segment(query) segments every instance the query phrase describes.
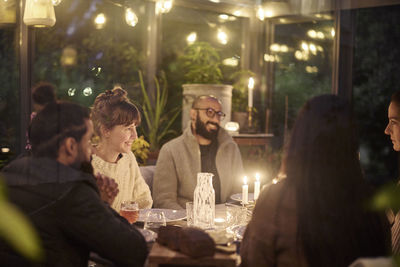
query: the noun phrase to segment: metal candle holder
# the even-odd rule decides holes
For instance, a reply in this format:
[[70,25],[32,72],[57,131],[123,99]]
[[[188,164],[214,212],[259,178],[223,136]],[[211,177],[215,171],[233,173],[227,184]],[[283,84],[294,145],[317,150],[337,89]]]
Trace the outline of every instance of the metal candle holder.
[[252,127],[252,107],[249,107],[247,108],[248,112],[248,128],[251,129]]

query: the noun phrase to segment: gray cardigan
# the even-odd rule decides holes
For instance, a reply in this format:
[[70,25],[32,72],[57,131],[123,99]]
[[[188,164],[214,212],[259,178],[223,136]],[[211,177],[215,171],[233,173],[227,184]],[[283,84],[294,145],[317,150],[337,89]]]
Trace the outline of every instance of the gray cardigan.
[[[159,208],[181,209],[185,207],[185,203],[189,201],[193,201],[193,195],[197,180],[197,173],[201,171],[201,158],[199,145],[189,126],[182,135],[168,142],[161,148],[156,167],[153,185],[153,195],[154,207]],[[237,145],[226,131],[221,128],[218,135],[218,148],[216,156],[216,165],[220,179],[221,187],[221,201],[226,202],[231,194],[240,192],[240,186],[243,175],[243,167],[240,152]]]

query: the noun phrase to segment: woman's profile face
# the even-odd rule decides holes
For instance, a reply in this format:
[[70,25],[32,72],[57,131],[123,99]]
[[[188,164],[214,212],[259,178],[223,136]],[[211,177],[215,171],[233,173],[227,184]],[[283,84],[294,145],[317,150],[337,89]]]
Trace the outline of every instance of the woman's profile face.
[[114,126],[111,130],[106,131],[102,139],[102,141],[107,142],[107,145],[115,151],[119,153],[127,153],[131,150],[131,146],[134,140],[137,138],[136,123],[133,123],[129,125],[118,125]]

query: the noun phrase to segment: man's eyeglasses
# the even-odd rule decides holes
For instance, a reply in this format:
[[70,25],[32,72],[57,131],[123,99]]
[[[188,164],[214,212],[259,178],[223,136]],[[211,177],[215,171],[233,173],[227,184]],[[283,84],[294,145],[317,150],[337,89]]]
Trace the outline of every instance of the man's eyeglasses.
[[216,116],[217,114],[218,118],[222,119],[227,115],[221,111],[216,111],[212,108],[193,108],[196,110],[204,110],[206,111],[206,115],[210,118],[214,118],[215,114]]

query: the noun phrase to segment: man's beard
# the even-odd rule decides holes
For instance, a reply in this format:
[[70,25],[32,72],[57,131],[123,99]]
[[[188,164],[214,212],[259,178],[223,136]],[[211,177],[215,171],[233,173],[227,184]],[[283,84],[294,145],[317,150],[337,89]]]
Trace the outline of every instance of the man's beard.
[[[209,140],[215,140],[217,137],[220,126],[216,123],[212,122],[203,123],[200,119],[199,114],[197,114],[196,122],[195,124],[195,128],[196,134],[197,134]],[[207,124],[211,124],[216,126],[216,128],[215,130],[213,129],[209,131],[207,130],[206,126]]]

